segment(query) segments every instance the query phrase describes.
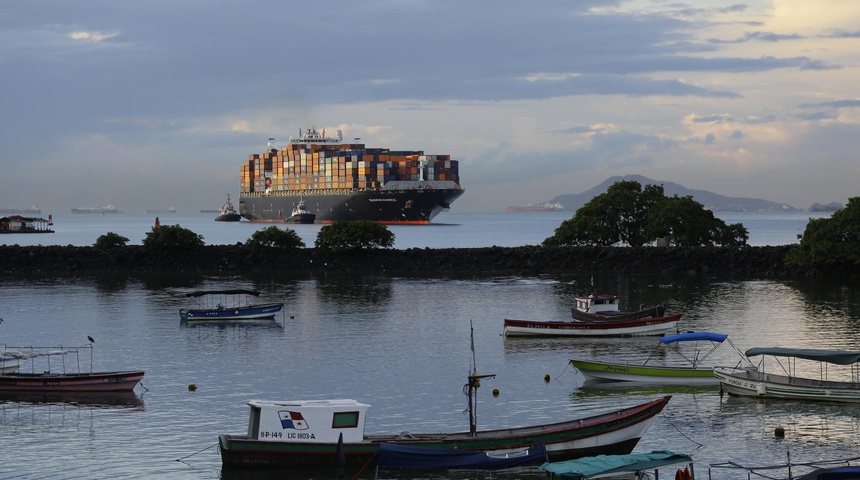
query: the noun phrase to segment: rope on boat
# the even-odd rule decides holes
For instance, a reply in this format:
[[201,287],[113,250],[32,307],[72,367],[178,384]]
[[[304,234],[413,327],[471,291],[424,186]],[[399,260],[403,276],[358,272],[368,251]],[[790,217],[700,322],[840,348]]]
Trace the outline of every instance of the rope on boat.
[[667,421],[672,428],[673,428],[685,438],[693,443],[697,445],[696,449],[703,447],[704,445],[694,440],[687,435],[672,422],[670,418],[666,415],[664,411],[661,411],[660,415]]
[[218,446],[218,442],[214,444],[209,446],[201,450],[183,457],[176,459],[176,461],[185,463],[184,462],[184,460],[191,457],[199,454],[211,448],[216,447]]

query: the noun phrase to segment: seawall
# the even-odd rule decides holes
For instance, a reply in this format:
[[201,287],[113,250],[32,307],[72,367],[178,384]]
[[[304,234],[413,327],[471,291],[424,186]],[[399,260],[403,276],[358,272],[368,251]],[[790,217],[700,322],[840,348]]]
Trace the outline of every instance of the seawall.
[[857,266],[837,265],[813,269],[785,266],[784,257],[796,246],[726,247],[552,247],[537,246],[435,249],[377,250],[338,253],[312,248],[294,249],[254,248],[238,244],[206,246],[187,250],[152,251],[142,246],[129,246],[106,250],[91,247],[55,246],[0,246],[0,277],[13,277],[17,274],[85,274],[111,272],[129,273],[178,272],[217,274],[261,273],[288,270],[312,273],[335,272],[354,272],[428,277],[523,276],[554,274],[594,274],[607,273],[630,274],[652,273],[673,274],[685,273],[748,279],[759,278],[781,279],[838,275],[857,276],[860,270]]

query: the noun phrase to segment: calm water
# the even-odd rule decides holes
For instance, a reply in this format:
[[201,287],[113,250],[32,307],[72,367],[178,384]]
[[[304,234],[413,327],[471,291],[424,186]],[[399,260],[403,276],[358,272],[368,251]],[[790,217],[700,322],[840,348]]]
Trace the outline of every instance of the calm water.
[[[566,362],[572,355],[642,361],[653,351],[657,339],[504,339],[501,335],[503,318],[566,319],[575,295],[585,290],[591,279],[578,276],[441,281],[432,279],[351,275],[293,276],[286,274],[260,277],[218,277],[176,276],[1,279],[0,341],[9,345],[83,345],[88,335],[95,339],[95,370],[144,368],[147,377],[130,398],[49,399],[0,397],[0,479],[136,478],[221,479],[217,434],[247,431],[247,399],[353,398],[371,404],[368,432],[463,431],[469,427],[462,390],[470,366],[469,331],[473,324],[479,374],[497,374],[479,390],[478,427],[494,428],[556,421],[646,402],[669,393],[674,397],[637,447],[637,451],[664,449],[693,454],[700,478],[707,478],[707,464],[729,460],[752,465],[784,463],[788,450],[795,462],[854,455],[860,452],[860,406],[765,402],[718,396],[718,387],[691,388],[617,387],[590,384]],[[777,346],[860,349],[860,297],[858,285],[834,279],[812,282],[732,281],[687,276],[597,276],[594,280],[600,290],[619,292],[630,305],[665,303],[684,314],[681,329],[727,332],[738,347]],[[252,326],[180,326],[178,310],[186,305],[182,292],[208,287],[258,288],[266,299],[286,301],[284,318]],[[512,224],[500,221],[484,225],[458,224],[405,230],[436,238],[436,231],[473,232],[498,232]],[[738,355],[724,344],[714,358],[716,363],[735,365]],[[712,471],[712,478],[746,478],[738,472]],[[773,438],[776,426],[785,427],[785,439]],[[527,472],[522,477],[544,478]]]

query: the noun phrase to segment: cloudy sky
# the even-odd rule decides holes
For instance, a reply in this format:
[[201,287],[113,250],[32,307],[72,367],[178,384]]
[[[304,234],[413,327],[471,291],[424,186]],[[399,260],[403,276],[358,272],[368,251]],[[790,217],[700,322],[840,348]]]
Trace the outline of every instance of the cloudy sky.
[[249,154],[263,151],[269,136],[283,143],[300,129],[315,126],[379,147],[450,155],[459,160],[464,194],[452,207],[458,211],[502,211],[505,205],[541,202],[561,194],[580,193],[615,175],[635,174],[731,196],[761,198],[801,208],[860,196],[860,71],[860,3],[856,0],[699,0],[693,1],[557,0],[530,2],[499,0],[389,0],[306,2],[275,0],[150,0],[145,2],[74,0],[5,1],[0,12],[0,207],[42,206],[43,214],[68,211],[68,207],[113,204],[128,213],[173,206],[183,211],[220,207],[227,192],[238,197],[240,167]]

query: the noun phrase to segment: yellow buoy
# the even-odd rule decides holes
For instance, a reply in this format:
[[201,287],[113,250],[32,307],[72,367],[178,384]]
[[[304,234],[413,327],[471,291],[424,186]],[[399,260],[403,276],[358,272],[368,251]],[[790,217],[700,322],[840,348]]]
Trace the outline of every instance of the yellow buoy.
[[188,390],[191,391],[196,391],[197,389],[197,385],[192,383],[188,385]]
[[494,388],[492,392],[494,397],[499,395],[499,390],[498,388]]

